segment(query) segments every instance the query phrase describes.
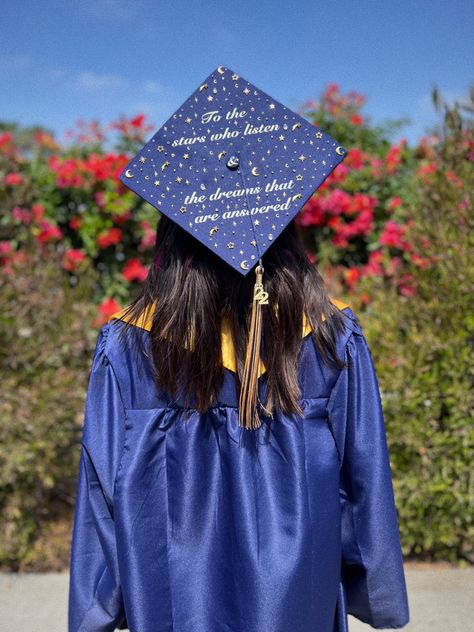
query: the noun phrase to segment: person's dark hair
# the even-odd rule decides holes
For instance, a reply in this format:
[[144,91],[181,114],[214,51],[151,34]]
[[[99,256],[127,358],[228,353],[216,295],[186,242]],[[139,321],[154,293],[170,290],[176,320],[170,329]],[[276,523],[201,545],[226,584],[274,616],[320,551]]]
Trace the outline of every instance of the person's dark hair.
[[[126,320],[121,335],[132,329],[134,336],[143,329],[132,327],[130,322],[153,313],[151,331],[151,357],[157,386],[174,398],[180,393],[186,409],[194,397],[193,408],[202,412],[216,401],[223,382],[224,370],[222,363],[221,336],[222,318],[227,319],[235,348],[237,396],[240,388],[248,336],[255,274],[253,270],[244,277],[166,216],[162,215],[158,224],[154,259],[142,289],[125,313]],[[316,268],[309,261],[293,220],[263,255],[265,289],[269,294],[269,304],[262,307],[263,338],[261,358],[268,371],[267,398],[263,404],[271,411],[302,414],[299,404],[298,358],[303,339],[303,320],[305,311],[312,328],[313,339],[323,362],[342,368],[345,364],[336,353],[336,335],[344,329],[343,316],[327,295],[322,278]]]

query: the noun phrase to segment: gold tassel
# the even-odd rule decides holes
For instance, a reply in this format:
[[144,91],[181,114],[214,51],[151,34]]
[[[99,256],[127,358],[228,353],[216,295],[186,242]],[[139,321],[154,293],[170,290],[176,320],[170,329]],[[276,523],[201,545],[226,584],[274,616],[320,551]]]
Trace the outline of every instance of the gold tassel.
[[262,318],[261,305],[268,305],[268,293],[264,291],[263,282],[263,275],[264,269],[260,260],[255,270],[256,276],[256,280],[254,285],[251,318],[248,343],[247,347],[239,401],[239,425],[249,429],[261,427],[261,420],[257,409],[258,391],[258,378],[260,363],[260,355],[262,324]]

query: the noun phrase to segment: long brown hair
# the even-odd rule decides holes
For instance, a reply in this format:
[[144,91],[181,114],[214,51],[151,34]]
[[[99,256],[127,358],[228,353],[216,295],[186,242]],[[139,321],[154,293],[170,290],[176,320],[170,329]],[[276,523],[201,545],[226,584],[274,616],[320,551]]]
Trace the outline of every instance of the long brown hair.
[[[236,387],[239,394],[248,338],[251,303],[255,278],[253,271],[244,277],[166,216],[162,215],[158,223],[154,259],[142,289],[123,315],[125,322],[121,335],[133,328],[133,336],[143,330],[132,326],[133,321],[152,313],[151,338],[151,356],[156,385],[174,398],[181,393],[186,408],[194,397],[193,408],[202,412],[215,402],[223,383],[224,369],[222,364],[221,329],[223,319],[227,320],[234,344],[236,365]],[[336,353],[336,335],[344,329],[342,314],[327,295],[322,278],[316,268],[309,261],[293,220],[263,256],[265,290],[269,293],[269,305],[263,308],[263,337],[261,358],[268,372],[266,410],[302,414],[298,400],[301,394],[298,383],[298,357],[302,342],[304,313],[312,327],[312,335],[322,361],[340,367],[345,365]]]

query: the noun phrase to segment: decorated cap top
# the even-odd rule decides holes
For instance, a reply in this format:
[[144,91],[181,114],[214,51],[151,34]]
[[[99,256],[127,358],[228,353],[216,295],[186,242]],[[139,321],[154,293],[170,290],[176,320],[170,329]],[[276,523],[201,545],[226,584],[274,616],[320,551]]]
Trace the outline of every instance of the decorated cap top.
[[289,223],[347,154],[346,150],[333,138],[227,67],[219,66],[200,85],[133,158],[120,175],[120,181],[188,232],[243,275],[248,273]]

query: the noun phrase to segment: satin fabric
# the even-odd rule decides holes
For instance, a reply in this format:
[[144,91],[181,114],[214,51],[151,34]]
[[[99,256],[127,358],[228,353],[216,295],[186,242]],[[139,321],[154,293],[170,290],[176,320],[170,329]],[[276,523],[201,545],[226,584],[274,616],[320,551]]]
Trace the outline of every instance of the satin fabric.
[[[344,370],[330,369],[322,363],[310,334],[303,339],[299,368],[303,417],[276,414],[273,421],[264,417],[262,427],[252,432],[239,427],[234,373],[226,368],[224,383],[217,401],[204,415],[193,410],[185,421],[180,398],[173,400],[155,388],[149,359],[133,351],[129,338],[117,340],[122,322],[114,319],[102,327],[98,337],[88,384],[72,546],[69,603],[69,632],[104,632],[126,627],[135,632],[348,632],[348,612],[376,628],[396,628],[406,625],[409,615],[396,511],[379,389],[370,350],[354,313],[346,307],[346,329],[337,342],[338,352],[349,364]],[[259,380],[260,397],[265,397],[266,373]],[[143,332],[145,344],[149,344],[149,332]]]

